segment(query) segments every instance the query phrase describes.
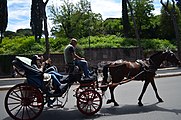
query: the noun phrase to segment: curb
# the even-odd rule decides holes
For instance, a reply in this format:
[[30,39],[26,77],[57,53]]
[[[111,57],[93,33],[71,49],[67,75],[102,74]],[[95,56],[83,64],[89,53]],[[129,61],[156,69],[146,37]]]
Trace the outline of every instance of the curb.
[[180,76],[181,74],[181,72],[177,72],[173,73],[168,73],[162,74],[158,74],[154,77],[157,78],[167,77]]
[[[180,76],[181,76],[181,72],[173,72],[175,73],[170,73],[158,74],[154,77],[156,78],[160,78],[167,77]],[[8,90],[15,85],[3,85],[5,86],[0,86],[0,91],[4,91]],[[10,80],[14,80],[14,78],[3,78],[5,79],[0,79],[5,81],[8,80],[6,81]],[[16,78],[16,80],[25,80],[25,78]],[[73,84],[76,85],[78,84]],[[99,82],[101,82],[100,80]]]
[[4,91],[8,90],[14,86],[15,85],[3,85],[5,86],[0,86],[0,91]]

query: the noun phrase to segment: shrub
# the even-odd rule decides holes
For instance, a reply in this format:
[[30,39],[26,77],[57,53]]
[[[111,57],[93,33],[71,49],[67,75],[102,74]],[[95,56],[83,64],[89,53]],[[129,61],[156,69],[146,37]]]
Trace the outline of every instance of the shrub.
[[[45,40],[43,39],[40,40],[40,43],[35,42],[34,37],[32,36],[28,37],[14,37],[10,39],[11,38],[4,38],[2,43],[0,45],[0,54],[27,54],[25,55],[32,54],[43,54],[45,51]],[[90,41],[90,48],[118,48],[123,47],[127,48],[134,47],[138,46],[138,40],[130,38],[126,38],[118,37],[114,35],[108,35],[106,36],[91,36],[86,38],[82,38],[78,40],[78,45],[82,46],[80,47],[82,48],[78,47],[78,51],[79,51],[81,55],[83,55],[82,50],[82,49],[87,48],[89,48],[89,39]],[[173,50],[176,50],[176,47],[167,40],[153,39],[141,39],[140,42],[141,47],[145,50],[143,51],[149,51],[164,50],[168,47]],[[50,52],[53,53],[62,53],[66,45],[69,44],[69,39],[65,38],[49,38],[50,46]]]

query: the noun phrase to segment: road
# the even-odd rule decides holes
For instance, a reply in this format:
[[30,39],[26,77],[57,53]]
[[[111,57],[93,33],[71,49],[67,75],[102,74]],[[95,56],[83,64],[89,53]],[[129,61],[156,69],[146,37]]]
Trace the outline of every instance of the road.
[[[119,103],[119,106],[115,107],[114,108],[113,104],[108,105],[107,106],[106,101],[110,95],[109,96],[109,92],[106,92],[106,97],[103,98],[103,104],[102,108],[98,113],[93,116],[86,116],[82,114],[77,110],[76,105],[76,100],[73,96],[73,91],[71,90],[77,87],[76,85],[72,86],[72,88],[69,93],[69,100],[66,106],[62,109],[52,109],[45,107],[44,110],[37,120],[51,120],[49,119],[58,120],[62,119],[65,120],[111,120],[109,119],[116,120],[170,120],[181,120],[181,92],[180,94],[181,88],[181,76],[175,76],[177,77],[156,78],[156,82],[158,89],[158,91],[160,95],[164,101],[163,103],[157,103],[154,93],[150,85],[143,98],[143,102],[144,106],[142,107],[137,106],[137,99],[140,93],[142,88],[143,82],[139,82],[135,81],[122,85],[116,88],[115,94],[117,102]],[[5,111],[4,106],[4,98],[7,91],[0,91],[0,98],[1,96],[0,103],[0,120],[12,120]]]

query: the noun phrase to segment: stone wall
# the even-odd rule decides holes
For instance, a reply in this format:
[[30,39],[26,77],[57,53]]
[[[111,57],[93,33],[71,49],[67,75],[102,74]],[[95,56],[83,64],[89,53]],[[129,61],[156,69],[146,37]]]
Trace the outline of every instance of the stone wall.
[[132,61],[138,59],[138,48],[118,48],[120,49],[112,48],[101,48],[97,49],[86,49],[85,51],[85,55],[88,61],[93,64],[97,64],[98,62],[105,61],[114,61],[120,59],[128,60]]
[[[85,57],[90,64],[93,65],[98,65],[96,64],[102,61],[112,61],[120,59],[128,60],[132,61],[137,59],[138,57],[138,48],[121,48],[117,49],[113,48],[102,48],[104,49],[98,48],[100,49],[85,49]],[[12,72],[12,65],[11,63],[13,59],[14,59],[16,55],[0,55],[0,77],[2,77],[11,76]],[[63,54],[51,54],[50,57],[51,58],[53,63],[61,72],[65,70],[65,64]],[[25,57],[27,57],[32,58],[29,55]]]

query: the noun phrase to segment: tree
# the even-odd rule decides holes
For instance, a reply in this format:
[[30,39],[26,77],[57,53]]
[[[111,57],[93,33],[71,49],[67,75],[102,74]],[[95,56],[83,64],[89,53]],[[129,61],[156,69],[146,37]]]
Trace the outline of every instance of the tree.
[[144,33],[145,30],[150,28],[151,22],[151,18],[153,17],[153,13],[152,12],[154,9],[153,0],[130,0],[130,3],[132,7],[135,20],[138,27],[138,32],[141,38],[145,35],[143,34],[147,34],[150,32]]
[[129,36],[130,30],[131,26],[130,28],[130,23],[128,14],[127,1],[128,0],[122,0],[122,17],[123,29],[124,37],[131,37]]
[[138,32],[138,28],[136,22],[133,12],[133,10],[132,5],[131,5],[129,0],[127,0],[129,8],[130,8],[131,16],[132,20],[134,24],[135,33],[137,41],[138,47],[139,47],[138,54],[138,58],[141,58],[141,49],[140,36]]
[[123,29],[121,24],[119,23],[121,23],[121,19],[119,18],[108,18],[103,22],[104,32],[105,34],[116,35],[120,35],[120,31],[122,34]]
[[28,29],[19,29],[15,32],[20,36],[32,36],[33,34],[32,35],[32,30],[27,28]]
[[46,9],[45,11],[46,7],[46,6],[49,0],[46,0],[44,3],[44,0],[32,0],[31,13],[31,19],[30,26],[32,27],[32,31],[35,36],[35,40],[38,42],[40,42],[40,39],[42,35],[43,30],[41,29],[44,28],[44,32],[45,38],[46,47],[45,58],[48,58],[49,56],[49,51],[50,47],[49,43],[48,32],[47,22]]
[[93,35],[93,34],[95,35],[103,31],[102,30],[101,25],[102,27],[102,16],[99,14],[92,13],[90,4],[91,3],[86,0],[81,0],[76,4],[71,3],[68,1],[64,1],[64,4],[58,8],[56,8],[53,4],[50,8],[51,15],[51,19],[53,22],[54,26],[52,30],[53,34],[57,36],[63,36],[69,38],[74,37],[78,38],[85,37],[89,36],[90,34]]
[[181,0],[175,0],[176,2],[176,4],[180,10],[181,12]]
[[1,32],[0,44],[2,42],[3,34],[5,31],[7,27],[8,21],[8,15],[7,4],[7,0],[1,0],[0,3],[0,34]]
[[181,59],[181,55],[180,40],[180,36],[178,24],[178,19],[177,21],[176,16],[179,14],[176,14],[176,7],[175,2],[176,1],[172,0],[172,4],[169,8],[170,2],[169,4],[169,0],[167,0],[166,4],[165,2],[164,4],[162,0],[160,1],[163,7],[163,8],[170,17],[172,21],[174,28],[176,38],[177,42],[178,56],[179,59]]
[[39,3],[43,0],[32,0],[31,11],[31,18],[30,25],[32,29],[32,32],[35,37],[35,41],[40,42],[40,41],[42,34],[42,30],[43,24],[42,26],[43,22],[42,24],[43,20],[42,13],[41,6],[40,8],[41,3]]
[[4,32],[4,37],[12,38],[18,35],[17,34],[17,33],[12,31],[8,31],[8,30]]
[[[174,29],[173,20],[172,20],[170,12],[172,11],[172,5],[169,1],[168,3],[165,3],[165,7],[166,5],[168,10],[164,9],[166,8],[164,7],[161,8],[160,25],[160,32],[162,40],[163,38],[166,39],[171,40],[172,44],[173,43],[173,39],[175,39],[175,33]],[[176,9],[175,12],[176,12],[175,17],[176,22],[179,23],[179,18],[180,20],[179,14],[180,14],[178,9]]]

